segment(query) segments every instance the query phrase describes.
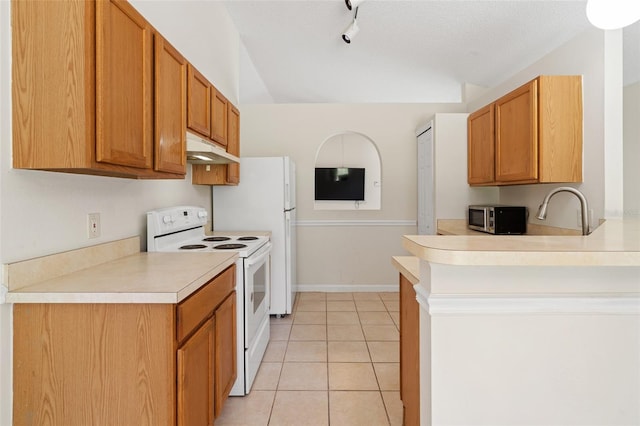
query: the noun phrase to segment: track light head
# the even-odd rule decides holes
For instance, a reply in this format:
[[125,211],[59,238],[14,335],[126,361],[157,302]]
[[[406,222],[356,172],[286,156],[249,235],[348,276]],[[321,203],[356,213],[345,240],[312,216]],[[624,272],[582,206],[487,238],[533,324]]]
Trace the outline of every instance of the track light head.
[[342,39],[348,44],[350,44],[352,39],[356,36],[359,31],[359,28],[355,19],[352,22],[342,35]]
[[346,8],[347,6],[348,10],[353,10],[353,9],[358,7],[364,0],[345,0]]

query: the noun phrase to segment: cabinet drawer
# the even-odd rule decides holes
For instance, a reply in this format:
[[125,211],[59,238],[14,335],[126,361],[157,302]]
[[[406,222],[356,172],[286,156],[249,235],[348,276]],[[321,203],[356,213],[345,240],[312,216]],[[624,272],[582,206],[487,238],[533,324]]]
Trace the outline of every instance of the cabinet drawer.
[[200,324],[210,317],[217,306],[221,304],[225,299],[235,288],[235,266],[234,264],[198,290],[177,306],[177,341],[180,342],[186,337]]

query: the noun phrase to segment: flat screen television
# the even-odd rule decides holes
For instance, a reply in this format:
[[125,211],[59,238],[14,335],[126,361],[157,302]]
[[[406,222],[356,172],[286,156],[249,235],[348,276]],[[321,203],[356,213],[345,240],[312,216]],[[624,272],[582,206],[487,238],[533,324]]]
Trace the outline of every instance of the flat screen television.
[[365,168],[358,168],[337,167],[333,168],[315,168],[315,200],[337,200],[364,201],[365,185]]

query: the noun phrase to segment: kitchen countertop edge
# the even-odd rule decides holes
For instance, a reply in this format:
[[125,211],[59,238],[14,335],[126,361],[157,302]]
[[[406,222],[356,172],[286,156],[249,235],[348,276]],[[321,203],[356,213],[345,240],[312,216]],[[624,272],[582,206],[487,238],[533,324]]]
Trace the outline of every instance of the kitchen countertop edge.
[[[167,253],[155,253],[141,252],[76,272],[7,292],[5,303],[140,303],[175,304],[182,301],[216,276],[235,263],[238,257],[237,253],[207,253],[205,258],[212,261],[206,266],[192,254],[173,256],[167,256]],[[105,274],[114,274],[115,279],[111,289],[104,283],[93,288],[86,284],[94,279],[106,281]],[[133,266],[136,273],[128,281],[126,275],[128,271],[126,265]],[[153,270],[153,263],[162,261],[163,271]],[[187,275],[181,273],[185,268],[192,268]],[[175,279],[172,274],[167,274],[167,271],[176,271]],[[159,274],[163,277],[159,279],[166,282],[157,283]],[[138,278],[139,282],[132,282]]]
[[392,256],[392,263],[397,270],[411,282],[411,283],[415,285],[419,283],[419,259],[414,256]]
[[422,235],[404,235],[403,240],[403,247],[415,256],[433,263],[456,265],[551,266],[640,266],[640,219],[635,218],[609,219],[587,236],[496,236],[489,238],[485,236],[451,235],[428,236]]

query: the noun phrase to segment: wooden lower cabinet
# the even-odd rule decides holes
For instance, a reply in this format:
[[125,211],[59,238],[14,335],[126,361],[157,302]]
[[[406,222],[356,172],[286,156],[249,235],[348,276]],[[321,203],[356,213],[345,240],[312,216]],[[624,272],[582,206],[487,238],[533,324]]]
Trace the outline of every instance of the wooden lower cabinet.
[[27,425],[175,425],[196,426],[213,424],[236,378],[235,266],[231,266],[179,304],[61,303],[15,304],[13,310],[13,422],[14,426]]
[[403,405],[403,426],[416,426],[420,424],[420,356],[419,352],[420,338],[420,330],[419,305],[416,299],[416,294],[412,284],[404,275],[400,274],[400,395]]
[[182,426],[197,425],[212,425],[214,418],[214,365],[215,361],[214,356],[215,324],[214,317],[204,323],[193,336],[177,351],[177,409],[178,425]]
[[221,413],[224,403],[228,397],[237,377],[236,346],[236,341],[237,337],[235,332],[236,314],[236,296],[233,292],[217,309],[215,315],[215,343],[214,347],[215,353],[214,374],[216,378],[215,383],[215,394],[214,404],[216,417]]
[[14,304],[13,425],[117,425],[175,425],[175,379],[176,375],[175,328],[173,322],[173,305],[155,304]]

